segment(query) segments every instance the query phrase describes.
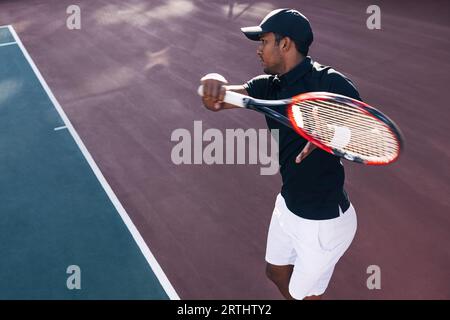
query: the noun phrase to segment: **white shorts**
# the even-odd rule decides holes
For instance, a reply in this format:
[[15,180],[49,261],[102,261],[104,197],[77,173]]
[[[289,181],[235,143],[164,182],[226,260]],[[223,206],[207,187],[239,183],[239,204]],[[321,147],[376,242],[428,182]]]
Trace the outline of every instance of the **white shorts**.
[[295,265],[289,284],[289,292],[294,299],[302,299],[307,296],[323,294],[329,284],[335,265],[351,244],[357,230],[357,220],[355,211],[352,205],[343,213],[339,208],[340,213],[339,217],[327,220],[311,220],[302,218],[294,214],[287,208],[284,198],[279,194],[277,198],[270,225],[268,235],[266,253],[266,261],[271,264],[279,266],[286,265]]

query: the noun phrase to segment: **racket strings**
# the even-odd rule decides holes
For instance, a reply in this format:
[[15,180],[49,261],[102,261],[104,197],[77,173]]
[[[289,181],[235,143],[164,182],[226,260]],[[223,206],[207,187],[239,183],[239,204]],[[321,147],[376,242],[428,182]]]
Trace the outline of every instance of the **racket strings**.
[[[332,118],[337,115],[338,116],[342,115],[343,116],[353,116],[356,118],[352,119],[355,125],[359,125],[366,130],[368,126],[378,126],[381,124],[370,116],[361,112],[362,111],[356,111],[347,107],[346,105],[342,105],[325,101],[305,101],[300,104],[310,105],[318,107],[318,109],[323,111],[320,117],[327,117]],[[331,113],[327,111],[334,107],[341,108],[338,112]],[[326,108],[327,112],[325,112],[324,105]],[[348,118],[347,121],[351,122]]]
[[320,100],[308,100],[299,102],[293,107],[294,118],[296,118],[295,113],[301,112],[301,122],[299,126],[310,135],[319,140],[327,146],[338,149],[346,153],[355,155],[362,156],[368,159],[383,158],[394,158],[398,152],[399,146],[397,140],[386,125],[360,110],[342,103]]
[[[379,144],[381,142],[376,134],[380,134],[390,135],[389,130],[385,127],[376,122],[372,122],[372,124],[362,125],[352,125],[352,136],[357,137],[361,139],[365,139],[366,142],[377,143]],[[348,121],[347,117],[339,115],[338,117],[329,116],[325,113],[316,116],[321,121],[328,121],[326,125],[318,125],[317,120],[315,120],[311,123],[311,127],[317,128],[320,130],[325,128],[325,131],[320,132],[329,132],[334,135],[334,129],[336,126],[337,120]],[[396,140],[390,141],[383,141],[383,143],[395,147],[399,146]],[[333,124],[327,124],[333,121]],[[314,106],[318,106],[315,103]],[[373,128],[369,129],[369,126]],[[311,105],[306,103],[305,103],[307,105]],[[341,119],[336,119],[339,117]]]
[[[319,125],[317,120],[306,119],[305,122],[310,121],[311,125],[312,125],[318,130],[324,130],[324,132],[334,132],[335,127],[340,127],[337,122],[336,116],[333,118],[320,115],[321,121],[328,121],[325,125],[319,123]],[[363,126],[351,125],[352,132],[352,136],[360,136],[363,138],[375,138],[375,135],[381,133],[380,128],[374,127],[370,128]],[[342,120],[340,124],[343,124],[343,120],[346,120],[348,126],[348,119],[339,119]],[[389,131],[383,130],[385,134]],[[329,123],[332,121],[332,124]]]
[[[312,110],[313,116],[319,120],[328,118],[329,119],[336,119],[338,116],[342,121],[342,119],[347,123],[352,123],[352,127],[359,127],[365,130],[369,127],[380,127],[380,122],[373,119],[373,117],[361,112],[356,112],[350,109],[351,112],[343,112],[341,108],[341,110],[334,110],[334,107],[342,107],[334,103],[328,103],[324,101],[319,102],[313,101],[308,101],[300,103],[303,105],[307,105],[313,108]],[[314,112],[319,112],[320,111],[321,113],[319,118],[319,114],[314,114]],[[355,118],[347,118],[352,115]],[[332,105],[332,108],[327,107]]]
[[360,153],[370,157],[374,152],[377,154],[389,154],[396,151],[397,147],[394,145],[387,145],[383,143],[378,139],[376,140],[367,138],[367,135],[363,136],[356,136],[354,130],[351,134],[351,137],[347,143],[346,138],[342,139],[336,139],[334,131],[328,129],[328,133],[323,131],[318,134],[312,134],[316,136],[315,138],[325,142],[325,144],[338,149],[342,149],[346,151],[352,151],[356,153]]
[[[360,125],[360,124],[350,121],[349,118],[344,115],[338,113],[334,115],[331,115],[322,108],[320,114],[314,115],[314,110],[312,111],[313,115],[309,120],[313,120],[312,122],[316,128],[322,129],[324,128],[331,129],[339,124],[347,124],[352,123],[351,127],[354,131],[352,135],[359,133],[362,137],[366,138],[371,137],[375,137],[374,133],[379,133],[384,131],[385,134],[389,134],[389,130],[384,126],[380,126],[380,123],[373,121],[370,123]],[[311,106],[310,104],[305,103],[306,105]],[[313,104],[314,107],[319,105]],[[307,121],[308,117],[305,117]],[[332,132],[332,130],[326,130]],[[340,120],[340,123],[337,121]]]
[[[334,130],[320,130],[319,133],[313,131],[312,135],[316,137],[315,138],[324,142],[328,145],[337,149],[341,149],[347,152],[351,151],[357,154],[357,153],[362,154],[366,156],[370,156],[374,154],[391,154],[392,152],[396,153],[397,146],[393,145],[387,145],[384,143],[380,143],[380,139],[368,139],[367,135],[361,135],[357,136],[354,129],[350,136],[347,138],[336,139],[335,136]],[[310,131],[314,130],[315,124],[311,124],[304,127],[310,127]]]

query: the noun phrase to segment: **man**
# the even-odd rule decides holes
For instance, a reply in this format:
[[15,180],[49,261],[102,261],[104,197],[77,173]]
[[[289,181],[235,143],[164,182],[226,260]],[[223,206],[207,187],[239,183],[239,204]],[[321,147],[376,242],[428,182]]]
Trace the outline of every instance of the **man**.
[[[283,185],[280,193],[277,197],[268,234],[266,253],[266,274],[277,286],[284,297],[288,299],[320,299],[327,287],[337,262],[350,245],[356,232],[356,213],[348,198],[344,188],[344,170],[340,159],[312,145],[291,129],[266,116],[267,123],[270,130],[279,129],[279,162]],[[279,9],[271,12],[263,20],[259,26],[240,28],[250,40],[260,41],[257,51],[266,75],[256,77],[242,85],[228,85],[225,78],[217,74],[208,74],[201,79],[204,89],[203,104],[212,112],[235,107],[223,102],[225,91],[229,90],[261,99],[282,99],[291,97],[304,92],[325,91],[336,93],[359,99],[359,95],[352,82],[331,68],[315,63],[308,55],[308,50],[314,38],[309,21],[298,11],[291,9]]]

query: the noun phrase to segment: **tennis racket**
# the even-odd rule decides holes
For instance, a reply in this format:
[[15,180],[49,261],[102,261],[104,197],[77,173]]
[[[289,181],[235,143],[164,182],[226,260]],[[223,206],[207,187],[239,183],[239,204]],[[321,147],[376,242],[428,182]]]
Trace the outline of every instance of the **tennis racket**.
[[[289,99],[277,100],[265,100],[257,99],[231,91],[227,91],[224,98],[224,102],[240,107],[254,110],[262,113],[293,129],[304,138],[327,152],[354,162],[370,165],[386,165],[397,160],[403,147],[403,139],[400,131],[396,124],[380,111],[363,102],[341,95],[325,92],[313,92],[301,94]],[[280,108],[287,108],[287,117],[279,112]],[[203,97],[203,85],[198,88],[199,95]]]

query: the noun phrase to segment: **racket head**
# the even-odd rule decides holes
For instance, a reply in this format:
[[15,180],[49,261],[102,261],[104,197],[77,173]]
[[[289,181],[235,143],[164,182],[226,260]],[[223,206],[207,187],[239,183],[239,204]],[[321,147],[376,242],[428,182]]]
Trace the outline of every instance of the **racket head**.
[[398,126],[382,112],[361,101],[341,95],[327,92],[311,92],[302,94],[292,98],[287,110],[288,116],[294,130],[300,135],[325,151],[351,161],[368,165],[386,165],[397,161],[400,154],[404,147],[404,139]]

